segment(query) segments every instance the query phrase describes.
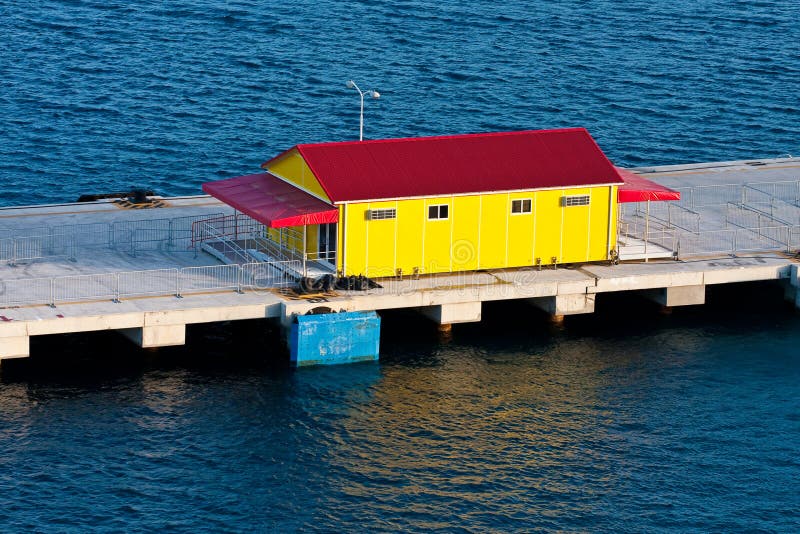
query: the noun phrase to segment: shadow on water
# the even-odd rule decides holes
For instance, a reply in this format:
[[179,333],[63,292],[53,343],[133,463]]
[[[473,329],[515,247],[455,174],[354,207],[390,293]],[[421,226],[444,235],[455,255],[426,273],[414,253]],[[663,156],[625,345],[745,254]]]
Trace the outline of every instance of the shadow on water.
[[277,327],[273,322],[252,320],[209,324],[187,325],[186,345],[153,349],[141,349],[118,333],[110,331],[31,337],[31,358],[4,361],[0,377],[2,383],[27,381],[89,388],[109,383],[135,381],[150,372],[190,371],[209,380],[230,375],[244,375],[257,374],[278,378],[289,372],[286,352]]
[[606,293],[597,296],[595,314],[566,316],[563,323],[552,322],[547,314],[522,300],[483,303],[481,323],[455,324],[450,337],[439,334],[434,324],[413,311],[405,310],[382,312],[382,364],[435,365],[443,351],[450,352],[469,347],[479,347],[488,354],[500,354],[510,351],[543,353],[563,343],[579,341],[601,343],[610,347],[622,347],[651,339],[669,338],[675,342],[737,334],[756,335],[795,328],[800,321],[791,304],[783,300],[783,287],[777,283],[743,283],[721,286],[708,286],[705,305],[668,308],[661,307],[636,292]]
[[[544,354],[563,344],[578,341],[597,343],[612,349],[651,339],[689,343],[683,348],[691,352],[691,343],[701,339],[747,332],[757,335],[794,327],[799,320],[791,305],[782,300],[782,287],[776,283],[747,283],[724,286],[708,286],[706,305],[664,309],[634,292],[597,295],[595,314],[566,316],[563,323],[555,323],[543,312],[521,300],[483,303],[482,322],[454,325],[451,335],[442,335],[432,322],[413,310],[382,310],[381,365],[423,367],[442,365],[444,358],[460,352],[478,352],[484,358],[491,359],[504,354]],[[186,370],[208,378],[231,374],[257,374],[277,378],[290,374],[287,351],[276,322],[255,320],[187,326],[186,346],[140,349],[114,331],[31,337],[31,358],[3,362],[0,380],[4,383],[19,381],[68,384],[89,387],[111,382],[133,380],[150,371]]]

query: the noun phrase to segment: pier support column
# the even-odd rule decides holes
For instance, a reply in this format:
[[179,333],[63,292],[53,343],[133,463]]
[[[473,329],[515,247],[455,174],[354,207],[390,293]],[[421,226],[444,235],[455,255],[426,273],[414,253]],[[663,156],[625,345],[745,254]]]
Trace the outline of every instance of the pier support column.
[[538,297],[527,300],[536,307],[550,314],[554,322],[559,323],[563,321],[564,316],[571,315],[593,313],[595,309],[595,294],[574,294],[570,295],[559,295],[548,297]]
[[24,323],[18,322],[4,322],[0,324],[0,362],[4,359],[27,358],[30,354],[30,338],[27,327]]
[[662,306],[667,307],[694,305],[705,304],[705,285],[696,285],[694,286],[679,286],[648,290],[643,292],[645,297]]
[[461,323],[480,322],[481,318],[482,305],[480,301],[475,302],[470,302],[429,306],[421,309],[421,313],[441,326]]
[[790,267],[790,272],[789,277],[784,288],[784,298],[788,301],[794,304],[796,309],[800,309],[800,266],[793,264]]
[[142,348],[154,348],[168,346],[184,345],[186,338],[186,328],[184,324],[179,324],[175,325],[159,325],[145,326],[141,328],[132,328],[119,330],[123,335]]
[[26,335],[20,336],[0,337],[0,363],[6,359],[27,358],[30,354],[30,340],[29,336]]

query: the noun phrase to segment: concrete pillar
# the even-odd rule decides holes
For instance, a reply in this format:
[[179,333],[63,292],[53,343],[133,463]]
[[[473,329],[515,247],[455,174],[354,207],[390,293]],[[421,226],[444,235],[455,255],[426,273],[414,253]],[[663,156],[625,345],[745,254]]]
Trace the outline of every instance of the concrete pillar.
[[553,321],[557,323],[563,322],[563,316],[570,315],[593,313],[595,308],[595,294],[581,294],[560,295],[545,297],[539,297],[528,299],[531,304],[551,315]]
[[24,358],[30,356],[30,339],[28,335],[18,336],[0,337],[0,361],[5,359]]
[[123,335],[142,348],[152,348],[168,346],[184,345],[186,338],[186,328],[184,324],[179,324],[175,325],[157,325],[147,326],[140,328],[132,328],[119,330]]
[[421,312],[427,317],[440,325],[451,325],[457,323],[464,323],[477,322],[481,321],[481,312],[482,306],[480,301],[472,302],[429,306],[421,309]]
[[643,292],[645,297],[662,306],[668,307],[694,305],[705,304],[705,285],[696,285],[694,286],[679,286],[647,290]]
[[793,303],[796,309],[800,309],[800,266],[797,264],[791,264],[789,276],[785,286],[784,298],[788,301]]

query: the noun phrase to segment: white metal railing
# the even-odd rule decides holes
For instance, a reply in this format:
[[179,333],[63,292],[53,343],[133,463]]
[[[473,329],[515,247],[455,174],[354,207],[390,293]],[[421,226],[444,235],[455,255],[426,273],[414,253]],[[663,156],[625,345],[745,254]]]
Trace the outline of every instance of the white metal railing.
[[66,257],[74,259],[99,248],[115,249],[124,251],[134,255],[144,250],[189,250],[192,245],[192,222],[209,217],[209,215],[199,215],[171,218],[67,225],[56,227],[47,226],[17,229],[4,228],[0,230],[0,263],[14,264],[20,262],[53,257]]
[[273,229],[245,215],[237,214],[210,218],[194,221],[192,225],[192,243],[195,248],[201,247],[224,260],[236,263],[248,263],[256,259],[265,259],[279,261],[296,261],[302,263],[304,276],[310,263],[325,269],[335,270],[332,266],[336,261],[336,251],[321,252],[303,252],[307,241],[304,231],[289,227]]
[[27,305],[49,305],[54,306],[58,303],[107,300],[118,301],[124,298],[154,296],[180,296],[191,293],[219,291],[242,291],[291,286],[302,276],[302,262],[283,262],[253,263],[241,265],[222,265],[90,274],[45,278],[27,278],[0,280],[0,307]]
[[672,201],[667,202],[651,202],[648,209],[647,202],[640,202],[621,205],[621,211],[623,218],[636,218],[645,219],[649,217],[652,220],[667,226],[693,232],[699,231],[701,224],[701,214],[697,212]]
[[65,257],[73,259],[77,256],[76,235],[51,234],[45,235],[10,238],[0,240],[0,263],[14,265],[18,263],[46,257]]
[[797,206],[800,205],[800,181],[795,180],[789,181],[759,182],[754,182],[746,184],[749,190],[756,190],[772,197]]
[[222,234],[214,225],[201,221],[193,223],[192,238],[194,246],[200,245],[204,247],[211,247],[213,250],[221,255],[220,259],[226,262],[231,261],[238,263],[249,263],[254,259],[247,251],[238,244],[237,240],[229,238]]
[[240,292],[247,286],[243,284],[243,273],[242,268],[238,265],[219,265],[215,266],[190,267],[182,269],[180,273],[180,283],[177,294],[180,295],[186,293],[228,289]]
[[770,227],[750,228],[740,227],[716,230],[708,230],[695,233],[680,233],[678,240],[678,250],[681,257],[722,253],[731,255],[743,252],[791,252],[800,248],[800,226],[768,226]]

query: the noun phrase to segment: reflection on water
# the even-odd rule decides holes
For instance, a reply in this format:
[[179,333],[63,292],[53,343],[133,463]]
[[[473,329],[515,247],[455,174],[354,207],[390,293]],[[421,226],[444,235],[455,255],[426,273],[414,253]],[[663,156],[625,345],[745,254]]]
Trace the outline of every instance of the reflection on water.
[[[106,529],[153,528],[271,530],[359,528],[421,530],[469,525],[476,530],[624,530],[635,524],[645,530],[737,530],[755,528],[793,530],[798,502],[793,483],[800,474],[796,444],[800,434],[797,342],[799,319],[778,305],[779,291],[746,288],[710,296],[710,305],[665,315],[630,296],[600,299],[595,316],[567,318],[564,327],[554,328],[543,315],[522,303],[486,306],[482,324],[455,326],[452,340],[439,343],[435,326],[409,313],[384,313],[382,363],[293,370],[278,362],[277,333],[257,322],[207,327],[189,332],[190,345],[146,355],[109,334],[41,340],[35,353],[49,355],[3,368],[0,393],[0,486],[11,489],[0,496],[0,523],[12,529],[57,527],[83,529],[89,525]],[[760,300],[766,305],[742,310],[736,302]]]

